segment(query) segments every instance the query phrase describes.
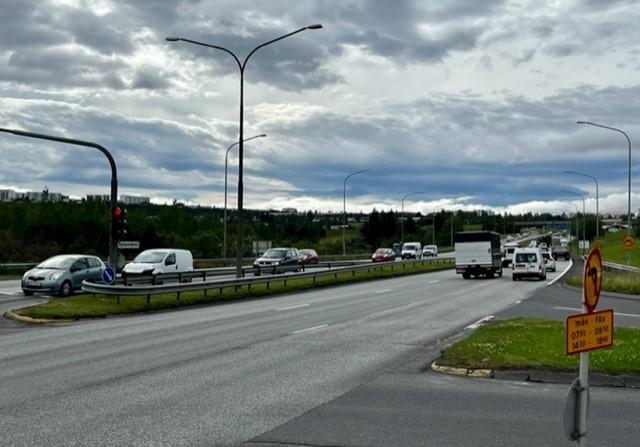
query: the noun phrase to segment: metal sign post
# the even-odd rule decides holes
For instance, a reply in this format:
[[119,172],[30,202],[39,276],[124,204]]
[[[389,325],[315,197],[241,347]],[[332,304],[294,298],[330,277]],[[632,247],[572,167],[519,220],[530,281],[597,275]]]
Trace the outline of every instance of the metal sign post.
[[613,310],[594,312],[599,298],[602,285],[602,258],[599,248],[595,247],[589,254],[585,263],[583,281],[583,291],[582,314],[572,315],[566,318],[566,355],[580,354],[579,377],[575,380],[571,387],[565,408],[564,419],[565,434],[569,440],[575,440],[578,447],[586,447],[587,419],[589,403],[589,351],[606,347],[613,346]]

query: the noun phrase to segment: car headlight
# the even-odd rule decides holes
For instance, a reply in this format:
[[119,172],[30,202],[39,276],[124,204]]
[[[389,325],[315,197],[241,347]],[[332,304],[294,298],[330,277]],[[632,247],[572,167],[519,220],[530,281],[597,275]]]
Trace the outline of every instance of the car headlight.
[[63,274],[65,272],[58,271],[60,272],[54,272],[49,276],[49,280],[56,280],[60,278]]
[[276,267],[277,266],[280,264],[280,261],[277,261],[273,263]]
[[22,279],[25,280],[26,280],[30,273],[31,273],[30,269],[29,271],[25,272],[23,275]]

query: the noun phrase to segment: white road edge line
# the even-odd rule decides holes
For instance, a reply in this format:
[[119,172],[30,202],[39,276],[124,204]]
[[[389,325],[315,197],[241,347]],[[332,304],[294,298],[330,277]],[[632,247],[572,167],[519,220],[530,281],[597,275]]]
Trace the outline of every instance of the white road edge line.
[[564,276],[571,268],[573,264],[573,262],[571,259],[570,262],[567,268],[561,273],[552,280],[547,283],[548,286],[552,285]]
[[[628,313],[616,312],[614,310],[614,315],[629,317],[636,318],[640,318],[640,314],[632,314]],[[554,309],[561,310],[566,310],[578,312],[582,312],[582,308],[577,308],[565,307],[555,306]]]
[[375,294],[380,294],[390,292],[394,290],[395,289],[385,289],[381,290],[378,290],[373,293]]
[[327,327],[328,327],[328,324],[324,324],[320,325],[295,331],[289,333],[289,335],[299,334],[300,333],[307,332],[320,329]]
[[308,303],[306,304],[295,305],[291,306],[277,309],[279,311],[284,311],[289,310],[306,307],[311,305]]
[[481,324],[491,320],[495,317],[492,315],[488,315],[465,327],[465,329],[477,329]]

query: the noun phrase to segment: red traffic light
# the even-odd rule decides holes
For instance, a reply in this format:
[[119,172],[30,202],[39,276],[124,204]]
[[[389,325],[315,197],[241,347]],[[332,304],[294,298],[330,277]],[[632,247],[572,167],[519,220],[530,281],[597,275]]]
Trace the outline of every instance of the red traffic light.
[[116,218],[120,218],[122,216],[123,212],[122,208],[118,206],[117,206],[112,209],[112,216]]

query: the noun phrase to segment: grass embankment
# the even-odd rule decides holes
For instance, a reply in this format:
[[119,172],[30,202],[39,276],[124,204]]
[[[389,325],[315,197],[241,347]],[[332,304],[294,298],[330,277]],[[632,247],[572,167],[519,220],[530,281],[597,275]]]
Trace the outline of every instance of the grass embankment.
[[67,298],[52,298],[47,303],[13,311],[19,315],[39,319],[66,319],[99,318],[115,315],[179,308],[197,305],[214,304],[239,299],[259,297],[320,287],[326,287],[341,284],[444,270],[454,268],[454,263],[433,263],[428,261],[393,265],[371,264],[371,271],[363,270],[351,272],[326,271],[318,274],[315,283],[312,278],[286,279],[286,286],[284,277],[273,276],[270,284],[257,284],[250,286],[220,288],[213,286],[205,296],[204,291],[182,292],[178,301],[176,293],[157,295],[153,295],[148,304],[145,296],[121,296],[119,304],[115,296],[95,295],[80,295]]
[[[603,277],[603,284],[602,289],[605,291],[613,292],[636,295],[640,295],[640,274],[628,272],[620,273],[604,272]],[[572,286],[582,288],[583,284],[583,275],[575,275],[567,278],[566,283]]]
[[[622,242],[623,239],[626,234],[626,230],[614,233],[607,233],[601,238],[600,243],[601,253],[604,261],[622,264],[626,264],[627,250],[624,249]],[[636,248],[631,250],[631,266],[640,267],[640,251],[638,248],[640,241],[636,241]]]
[[[579,355],[565,356],[565,336],[563,323],[545,320],[520,318],[517,319],[491,322],[479,328],[468,337],[443,351],[442,358],[438,361],[438,365],[475,369],[545,369],[574,371],[579,367]],[[640,374],[640,329],[616,327],[614,331],[614,347],[593,351],[590,356],[590,369],[607,374]]]

